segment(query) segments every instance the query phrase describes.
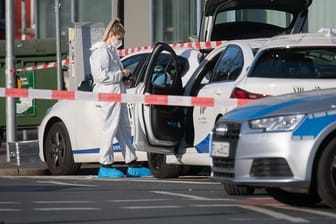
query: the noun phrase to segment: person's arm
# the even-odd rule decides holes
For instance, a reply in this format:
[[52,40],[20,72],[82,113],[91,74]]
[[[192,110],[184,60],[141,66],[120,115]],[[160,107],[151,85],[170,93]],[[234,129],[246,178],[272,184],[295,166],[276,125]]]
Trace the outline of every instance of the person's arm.
[[92,57],[90,61],[91,65],[92,75],[95,81],[95,82],[100,83],[107,84],[105,85],[114,84],[120,82],[122,78],[124,75],[122,71],[119,67],[117,63],[111,58],[110,57],[106,49],[100,49],[95,52],[94,53],[94,57]]

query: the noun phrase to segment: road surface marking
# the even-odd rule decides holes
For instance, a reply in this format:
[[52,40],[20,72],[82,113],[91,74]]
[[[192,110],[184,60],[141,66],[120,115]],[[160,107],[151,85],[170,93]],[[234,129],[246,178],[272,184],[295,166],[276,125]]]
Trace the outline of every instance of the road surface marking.
[[12,212],[23,211],[21,209],[17,209],[7,208],[0,208],[0,212]]
[[101,210],[101,208],[91,207],[70,207],[66,208],[62,207],[63,208],[57,207],[52,207],[50,208],[34,208],[35,211],[84,211],[97,210]]
[[274,206],[274,207],[282,209],[297,211],[309,213],[323,216],[334,218],[336,218],[336,214],[334,213],[322,211],[316,210],[315,209],[303,208],[294,207],[290,206],[283,205],[281,206]]
[[129,209],[162,209],[177,208],[181,208],[184,206],[172,205],[159,205],[155,206],[125,206],[120,208]]
[[83,187],[97,187],[97,185],[80,184],[70,183],[62,182],[58,181],[37,181],[37,183],[50,184],[60,185],[64,186],[68,186]]
[[186,194],[175,193],[171,192],[161,191],[150,191],[157,194],[161,194],[166,195],[175,196],[185,198],[196,200],[200,200],[213,201],[231,201],[231,199],[213,199],[205,197],[198,196]]
[[129,200],[106,200],[106,202],[120,203],[120,202],[124,203],[133,202],[146,202],[161,201],[166,201],[170,199],[135,199],[131,200],[131,199]]
[[21,202],[7,201],[5,201],[1,202],[0,200],[0,205],[8,205],[17,204],[21,204]]
[[38,204],[74,204],[89,203],[97,203],[94,201],[33,201],[33,203]]
[[277,212],[267,209],[254,206],[237,204],[198,204],[194,205],[191,206],[195,207],[207,207],[205,208],[212,207],[238,207],[255,212],[261,213],[272,217],[278,219],[286,220],[290,222],[297,223],[309,223],[309,221],[304,219],[295,217],[289,216],[285,214]]
[[309,221],[305,219],[296,217],[294,217],[278,212],[277,212],[267,209],[254,206],[246,205],[237,205],[240,207],[249,210],[267,215],[277,219],[287,220],[287,221],[295,223],[309,223]]
[[203,181],[187,180],[165,180],[149,177],[133,178],[135,177],[130,178],[124,177],[126,178],[95,178],[97,177],[90,179],[92,180],[104,181],[115,182],[127,182],[125,181],[132,182],[144,182],[149,183],[147,182],[154,183],[168,183],[187,184],[208,185],[219,185],[222,183],[216,182],[212,182],[207,180]]

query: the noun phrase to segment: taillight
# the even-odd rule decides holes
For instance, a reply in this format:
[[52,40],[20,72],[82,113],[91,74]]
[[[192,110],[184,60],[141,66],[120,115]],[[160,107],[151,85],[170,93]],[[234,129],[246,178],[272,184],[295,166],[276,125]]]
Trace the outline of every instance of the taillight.
[[230,97],[232,98],[245,99],[257,99],[262,98],[268,96],[265,94],[252,93],[236,87],[237,88],[234,88],[232,92]]

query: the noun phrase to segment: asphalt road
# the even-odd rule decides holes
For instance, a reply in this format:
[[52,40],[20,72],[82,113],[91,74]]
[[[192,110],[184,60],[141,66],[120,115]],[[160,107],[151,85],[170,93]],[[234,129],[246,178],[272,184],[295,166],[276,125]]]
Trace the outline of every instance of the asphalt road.
[[221,184],[210,180],[206,177],[187,177],[175,179],[161,180],[148,178],[97,179],[95,175],[80,175],[78,176],[62,176],[58,177],[48,176],[33,176],[29,177],[15,176],[0,177],[0,223],[14,223],[18,224],[25,223],[54,223],[58,224],[73,223],[123,223],[132,224],[193,223],[218,223],[253,224],[312,223],[325,224],[336,223],[336,214],[335,210],[323,207],[308,208],[292,207],[279,203],[260,190],[256,194],[247,196],[230,196],[226,195]]

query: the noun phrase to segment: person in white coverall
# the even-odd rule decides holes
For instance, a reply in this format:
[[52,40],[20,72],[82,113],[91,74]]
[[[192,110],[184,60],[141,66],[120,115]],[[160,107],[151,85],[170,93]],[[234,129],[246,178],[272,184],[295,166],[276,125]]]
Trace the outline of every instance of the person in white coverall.
[[[131,141],[131,130],[128,113],[127,105],[123,103],[111,102],[101,102],[97,105],[101,110],[104,122],[101,134],[101,140],[99,158],[99,162],[101,165],[98,173],[98,177],[107,177],[115,178],[124,176],[123,172],[113,167],[112,165],[114,161],[113,152],[113,139],[116,138],[120,146],[125,162],[128,166],[127,172],[127,176],[133,176],[137,177],[142,176],[148,176],[152,174],[149,169],[137,163],[136,150]],[[125,85],[130,74],[129,70],[124,69],[119,57],[117,50],[122,44],[122,39],[124,38],[125,30],[119,19],[115,19],[109,23],[105,30],[103,40],[92,45],[90,60],[91,71],[94,83],[93,92],[119,94],[126,93]]]

